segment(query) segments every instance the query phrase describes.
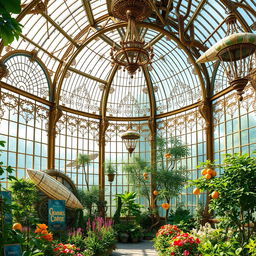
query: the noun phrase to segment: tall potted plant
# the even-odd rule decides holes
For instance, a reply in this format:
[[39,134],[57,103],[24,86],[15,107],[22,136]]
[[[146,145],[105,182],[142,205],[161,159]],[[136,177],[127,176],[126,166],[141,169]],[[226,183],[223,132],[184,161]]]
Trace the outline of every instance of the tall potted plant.
[[168,216],[169,212],[171,198],[177,196],[181,191],[187,179],[188,172],[185,167],[181,166],[181,159],[189,154],[189,150],[187,146],[183,144],[181,140],[175,137],[172,137],[168,140],[161,137],[157,137],[156,144],[157,163],[155,170],[153,170],[152,180],[156,187],[156,191],[153,192],[157,199],[163,200],[166,202],[161,204],[162,208],[166,210],[166,221]]
[[105,171],[108,177],[108,181],[111,182],[113,182],[116,172],[116,166],[111,163],[112,162],[108,162],[106,163],[105,164]]

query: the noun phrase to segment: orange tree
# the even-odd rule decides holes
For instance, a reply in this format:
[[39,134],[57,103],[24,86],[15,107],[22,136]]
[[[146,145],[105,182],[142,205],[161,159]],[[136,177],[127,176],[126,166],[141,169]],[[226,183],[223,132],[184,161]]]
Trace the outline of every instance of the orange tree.
[[[208,190],[211,194],[212,198],[209,205],[211,211],[214,211],[216,215],[220,218],[221,223],[224,227],[234,229],[232,230],[238,231],[240,245],[243,246],[246,244],[254,231],[248,227],[253,223],[255,228],[256,222],[255,217],[253,214],[256,210],[256,157],[245,154],[245,155],[234,154],[234,155],[227,154],[220,168],[224,170],[219,176],[208,180],[202,177],[197,180],[190,181],[190,185],[194,185],[201,190]],[[203,162],[201,166],[206,166]]]
[[162,206],[166,211],[166,215],[165,217],[167,221],[169,211],[170,203],[171,199],[177,196],[181,191],[187,179],[188,172],[182,164],[181,159],[189,155],[189,150],[187,146],[183,144],[183,143],[179,138],[175,137],[171,137],[167,140],[161,137],[156,137],[156,163],[155,168],[153,171],[152,180],[156,187],[157,195],[156,199],[162,200],[164,202]]

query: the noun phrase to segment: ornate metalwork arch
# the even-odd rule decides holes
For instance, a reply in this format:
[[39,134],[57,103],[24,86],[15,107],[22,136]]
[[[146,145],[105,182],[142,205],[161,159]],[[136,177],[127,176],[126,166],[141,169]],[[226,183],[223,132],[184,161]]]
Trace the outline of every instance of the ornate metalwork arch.
[[49,73],[47,68],[43,62],[37,57],[37,52],[33,51],[31,52],[19,50],[15,51],[11,51],[2,57],[1,61],[7,65],[8,71],[8,76],[3,78],[3,82],[4,82],[34,95],[42,98],[47,99],[51,102],[53,101],[53,92],[52,85]]

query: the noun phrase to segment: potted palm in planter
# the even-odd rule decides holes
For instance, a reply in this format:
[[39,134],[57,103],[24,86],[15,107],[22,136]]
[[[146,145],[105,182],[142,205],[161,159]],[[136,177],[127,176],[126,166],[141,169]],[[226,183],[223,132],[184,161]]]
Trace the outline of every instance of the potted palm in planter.
[[116,166],[114,166],[111,162],[107,162],[105,165],[105,171],[108,177],[108,181],[111,182],[113,182],[116,172]]

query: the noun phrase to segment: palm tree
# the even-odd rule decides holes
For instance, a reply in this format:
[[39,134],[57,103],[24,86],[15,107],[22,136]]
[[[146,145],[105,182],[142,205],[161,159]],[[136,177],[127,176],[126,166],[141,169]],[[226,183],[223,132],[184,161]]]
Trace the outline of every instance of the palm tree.
[[[98,157],[98,154],[85,154],[79,153],[79,154],[76,160],[73,161],[66,165],[66,167],[75,167],[79,169],[81,166],[83,171],[84,172],[86,185],[88,192],[89,190],[89,170],[88,166],[90,162]],[[86,167],[87,165],[87,169],[86,171]]]

